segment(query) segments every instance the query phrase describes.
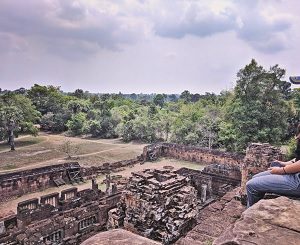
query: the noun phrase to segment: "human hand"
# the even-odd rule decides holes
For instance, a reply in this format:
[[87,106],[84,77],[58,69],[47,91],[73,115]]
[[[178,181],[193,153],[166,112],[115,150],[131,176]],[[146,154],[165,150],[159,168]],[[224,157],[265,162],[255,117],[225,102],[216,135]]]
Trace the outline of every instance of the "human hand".
[[269,172],[272,174],[280,174],[280,175],[285,173],[282,167],[271,167],[267,169],[271,171]]

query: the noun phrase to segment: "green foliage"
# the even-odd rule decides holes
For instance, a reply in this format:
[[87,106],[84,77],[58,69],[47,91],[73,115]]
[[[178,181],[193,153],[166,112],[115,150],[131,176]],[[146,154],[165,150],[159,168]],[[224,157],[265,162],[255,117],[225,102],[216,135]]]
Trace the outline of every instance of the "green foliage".
[[47,112],[49,113],[43,115],[40,122],[41,126],[44,130],[49,130],[53,132],[62,132],[66,130],[66,124],[67,120],[71,117],[67,114],[61,113],[57,113],[55,114],[51,112]]
[[290,139],[287,146],[287,157],[288,159],[292,159],[296,157],[295,150],[296,152],[297,142],[294,138],[294,137]]
[[192,97],[191,93],[187,90],[186,90],[182,92],[180,96],[180,100],[181,98],[184,102],[185,103],[191,102],[192,98]]
[[127,142],[134,140],[146,142],[170,141],[182,144],[195,145],[210,148],[224,148],[231,151],[244,152],[249,142],[266,142],[278,145],[288,141],[295,133],[295,127],[300,121],[300,89],[291,90],[289,83],[283,80],[285,71],[276,65],[267,70],[253,60],[238,72],[236,85],[233,91],[223,91],[218,95],[213,93],[193,94],[187,90],[183,91],[180,96],[175,94],[168,95],[162,94],[91,94],[80,89],[68,94],[61,92],[59,87],[35,85],[29,90],[20,89],[12,94],[2,92],[0,108],[0,137],[5,138],[7,134],[7,125],[11,119],[17,122],[17,131],[25,131],[34,133],[33,123],[38,122],[40,115],[43,115],[40,122],[43,129],[59,132],[67,130],[74,135],[88,134],[94,137],[107,138],[120,137]]
[[34,124],[39,120],[40,114],[35,108],[32,104],[31,100],[22,95],[23,94],[7,93],[0,96],[0,139],[3,140],[7,138],[8,134],[9,124],[12,122],[14,126],[12,129],[15,135],[18,135],[18,133],[29,133],[33,135],[36,135],[38,131]]
[[[267,71],[253,59],[250,64],[246,66],[238,72],[238,76],[237,84],[234,90],[234,97],[231,103],[228,104],[227,111],[225,118],[227,125],[223,125],[221,132],[223,143],[227,149],[231,150],[242,151],[246,149],[248,143],[253,142],[268,142],[272,144],[281,144],[287,129],[288,108],[288,104],[285,99],[290,94],[290,88],[285,82],[281,80],[285,73],[285,71],[276,65],[272,67]],[[235,145],[231,145],[233,140]],[[229,133],[233,133],[232,137]]]
[[161,109],[164,105],[165,103],[165,99],[168,97],[164,94],[158,94],[154,97],[153,102],[154,104],[161,107]]
[[47,113],[47,112],[51,112],[55,113],[59,112],[63,109],[65,104],[68,99],[68,97],[63,95],[60,90],[59,87],[49,86],[43,86],[36,84],[27,92],[28,99],[29,98],[32,102],[33,104],[39,112],[43,115]]
[[91,134],[94,137],[108,138],[112,138],[116,137],[115,129],[116,125],[115,121],[110,117],[103,117],[99,120],[88,120],[85,126],[84,132],[87,133]]
[[80,113],[74,114],[71,119],[67,122],[67,127],[70,133],[74,135],[80,135],[84,133],[84,128],[86,121],[86,114],[85,114],[81,112]]

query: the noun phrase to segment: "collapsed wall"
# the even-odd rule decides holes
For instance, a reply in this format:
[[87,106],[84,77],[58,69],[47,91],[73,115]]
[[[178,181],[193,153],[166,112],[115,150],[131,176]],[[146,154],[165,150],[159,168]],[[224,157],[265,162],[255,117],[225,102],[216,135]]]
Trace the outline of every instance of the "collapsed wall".
[[10,214],[6,217],[0,218],[0,244],[28,244],[32,245],[37,244],[78,244],[93,235],[104,229],[105,229],[109,210],[115,207],[119,201],[121,196],[120,192],[116,191],[110,195],[107,195],[98,188],[94,181],[91,189],[86,189],[79,192],[76,187],[65,190],[60,193],[53,193],[37,198],[18,203],[17,214]]
[[112,170],[131,165],[141,162],[139,156],[137,158],[110,163],[107,163],[100,166],[94,167],[82,167],[76,162],[67,163],[35,168],[29,170],[15,171],[11,173],[6,173],[0,174],[0,203],[5,201],[13,197],[21,196],[27,193],[30,193],[46,189],[50,187],[54,187],[66,184],[82,182],[86,179],[91,179],[97,175],[106,173],[108,167],[111,171]]
[[210,164],[214,163],[219,164],[235,165],[239,165],[243,160],[244,156],[239,154],[234,153],[230,153],[217,150],[204,148],[200,147],[180,145],[176,144],[168,143],[160,143],[158,144],[154,144],[144,147],[142,156],[144,161],[150,161],[158,159],[160,157],[168,157],[197,163],[206,164]]
[[196,188],[198,194],[198,198],[200,198],[204,203],[207,199],[221,197],[227,192],[240,185],[241,181],[241,174],[239,166],[232,165],[228,165],[212,164],[205,167],[202,171],[186,168],[181,168],[175,172],[179,174],[190,178],[192,186]]
[[110,211],[108,227],[113,228],[124,226],[125,229],[149,238],[160,241],[167,244],[177,239],[191,229],[195,223],[195,218],[197,214],[197,190],[191,186],[187,177],[181,176],[169,170],[148,170],[140,172],[134,172],[131,177],[117,209]]
[[62,183],[66,182],[70,182],[68,174],[68,169],[77,169],[81,166],[77,163],[66,163],[64,164],[60,164],[49,166],[41,167],[28,170],[14,172],[12,173],[0,174],[0,202],[6,201],[8,199],[15,196],[20,196],[24,194],[33,192],[55,186],[55,180],[59,181]]

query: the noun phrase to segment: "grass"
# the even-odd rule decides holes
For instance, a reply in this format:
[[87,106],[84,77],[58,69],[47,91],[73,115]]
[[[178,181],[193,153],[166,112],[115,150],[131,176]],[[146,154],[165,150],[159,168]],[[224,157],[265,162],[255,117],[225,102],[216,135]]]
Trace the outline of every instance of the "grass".
[[9,164],[7,164],[1,168],[4,170],[11,170],[16,168],[17,166],[13,163]]
[[[32,145],[40,143],[44,141],[45,139],[45,137],[38,137],[30,136],[26,136],[23,138],[16,138],[15,141],[15,147],[18,148]],[[9,150],[10,150],[10,147],[6,141],[0,143],[0,151]]]
[[62,144],[66,141],[70,141],[73,146],[78,146],[79,149],[77,153],[72,155],[75,157],[79,155],[78,159],[79,163],[83,166],[99,165],[105,162],[113,162],[121,160],[129,159],[141,154],[142,152],[143,145],[135,144],[129,144],[121,143],[115,140],[103,140],[99,139],[93,140],[71,137],[67,137],[63,135],[55,134],[47,134],[41,132],[39,136],[35,137],[31,136],[22,137],[16,140],[16,151],[11,151],[5,141],[0,144],[0,171],[17,169],[21,167],[30,168],[31,164],[35,167],[61,163],[63,162],[67,155],[60,149]]

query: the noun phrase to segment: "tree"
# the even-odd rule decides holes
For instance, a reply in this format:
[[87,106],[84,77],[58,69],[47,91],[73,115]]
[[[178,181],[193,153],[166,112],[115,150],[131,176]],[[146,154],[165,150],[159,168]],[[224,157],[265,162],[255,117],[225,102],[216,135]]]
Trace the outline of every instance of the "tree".
[[[290,87],[285,83],[287,82],[281,80],[285,74],[285,70],[280,68],[276,65],[267,70],[257,64],[254,58],[251,62],[238,72],[237,77],[237,83],[235,88],[233,101],[228,106],[226,117],[227,125],[223,129],[234,134],[234,136],[227,138],[236,139],[236,151],[244,151],[248,143],[253,142],[267,142],[273,144],[277,144],[281,143],[286,132],[287,128],[288,104],[285,98],[290,94]],[[233,146],[225,145],[227,149],[232,149]],[[226,136],[224,132],[220,134]]]
[[191,96],[191,102],[196,102],[200,100],[201,96],[201,95],[197,93],[192,95]]
[[178,100],[177,96],[175,95],[177,94],[170,94],[172,95],[168,95],[168,100],[172,102],[177,102]]
[[83,134],[86,121],[86,115],[84,113],[80,112],[72,116],[72,117],[67,123],[68,130],[74,135],[78,135]]
[[70,111],[74,114],[82,112],[86,112],[88,111],[90,106],[88,101],[87,100],[83,100],[75,99],[76,100],[71,100],[67,103],[67,107],[69,111]]
[[59,87],[51,86],[43,86],[36,84],[27,92],[27,96],[32,102],[32,103],[36,108],[42,115],[46,114],[47,112],[51,112],[55,113],[59,112],[63,109],[65,104],[68,99],[68,97],[63,95],[61,92]]
[[137,95],[135,93],[131,93],[133,94],[130,94],[130,99],[135,100],[137,100]]
[[73,92],[73,96],[74,96],[79,99],[84,99],[84,91],[81,89],[76,89],[74,93]]
[[164,94],[157,94],[153,99],[153,103],[156,105],[161,107],[161,108],[163,107],[165,103],[166,95]]
[[61,113],[57,113],[55,114],[51,112],[48,112],[48,113],[42,116],[40,124],[41,124],[41,128],[45,130],[49,130],[52,132],[62,132],[66,130],[66,123],[70,117],[68,114]]
[[181,99],[186,103],[191,102],[192,98],[192,97],[191,93],[187,90],[186,90],[181,93],[180,98]]
[[72,159],[73,156],[77,154],[77,153],[80,149],[78,145],[74,145],[70,140],[66,140],[59,148],[59,150],[67,155],[67,159]]
[[40,117],[40,112],[36,111],[30,100],[23,95],[10,92],[0,95],[0,139],[3,140],[7,138],[12,150],[15,150],[14,137],[20,132],[25,133],[29,133],[33,135],[37,135],[38,130],[34,125]]

